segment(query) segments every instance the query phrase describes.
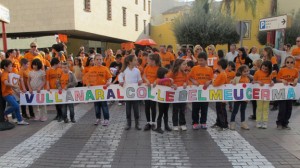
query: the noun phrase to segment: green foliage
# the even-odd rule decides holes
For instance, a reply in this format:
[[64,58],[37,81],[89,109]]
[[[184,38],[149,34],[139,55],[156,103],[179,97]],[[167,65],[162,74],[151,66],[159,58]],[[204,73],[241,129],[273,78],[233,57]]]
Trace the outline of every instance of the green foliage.
[[257,36],[257,38],[258,42],[262,45],[266,45],[267,43],[267,31],[260,31]]
[[174,33],[177,39],[178,43],[183,44],[199,44],[204,48],[211,44],[215,45],[220,44],[237,43],[239,40],[239,36],[236,32],[236,23],[231,17],[222,15],[220,12],[212,11],[214,12],[209,12],[206,7],[207,7],[207,0],[203,1],[201,0],[196,0],[193,5],[189,13],[181,17],[179,17],[174,21],[173,28]]
[[296,38],[300,36],[300,10],[298,10],[298,12],[293,16],[291,28],[287,28],[286,30],[285,39],[285,44],[289,43],[293,45],[294,45],[296,41]]

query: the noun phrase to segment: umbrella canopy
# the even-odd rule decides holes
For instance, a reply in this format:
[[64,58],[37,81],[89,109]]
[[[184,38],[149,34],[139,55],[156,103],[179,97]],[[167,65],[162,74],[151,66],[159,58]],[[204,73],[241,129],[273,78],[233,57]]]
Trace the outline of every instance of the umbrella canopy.
[[156,45],[156,42],[154,40],[150,39],[140,39],[142,40],[138,40],[138,41],[134,43],[136,44],[144,46],[149,46]]

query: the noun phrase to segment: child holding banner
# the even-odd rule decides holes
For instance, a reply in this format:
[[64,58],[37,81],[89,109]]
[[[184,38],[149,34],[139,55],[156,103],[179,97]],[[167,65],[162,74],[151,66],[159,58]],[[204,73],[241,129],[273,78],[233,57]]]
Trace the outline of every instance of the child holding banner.
[[[246,122],[245,121],[245,113],[247,106],[247,101],[235,101],[234,104],[233,111],[231,115],[230,125],[230,129],[233,130],[235,130],[236,125],[235,120],[236,115],[240,108],[241,118],[241,128],[247,130],[249,130],[249,128]],[[232,81],[231,83],[234,85],[235,85],[238,83],[250,83],[249,74],[249,67],[246,65],[241,65],[238,69],[236,75],[236,76]]]
[[[293,56],[289,56],[285,59],[285,63],[284,65],[280,70],[277,77],[277,81],[282,83],[285,85],[291,85],[295,87],[297,85],[298,77],[299,77],[298,70],[294,68],[295,64],[295,60]],[[276,123],[277,123],[277,128],[280,129],[292,129],[288,126],[290,117],[291,117],[292,111],[293,100],[282,100],[280,101],[279,102],[279,111]]]
[[[103,58],[101,54],[96,54],[95,57],[95,66],[91,67],[86,75],[88,76],[87,85],[88,86],[97,86],[101,85],[105,89],[110,85],[112,80],[112,76],[110,71],[107,67],[102,65],[103,61]],[[102,126],[108,126],[109,124],[109,111],[107,103],[107,101],[101,101],[97,102],[94,102],[94,105],[96,117],[96,122],[93,124],[98,126],[101,120],[101,110],[102,108],[104,119],[103,123],[102,121]]]
[[[162,103],[158,102],[159,112],[159,114],[157,120],[157,127],[155,131],[162,134],[163,132],[162,128],[161,130],[162,117],[164,117],[165,130],[167,131],[171,131],[172,129],[169,127],[168,122],[168,117],[169,103]],[[157,76],[158,78],[155,82],[153,87],[157,86],[156,85],[156,84],[160,85],[167,86],[171,87],[173,84],[173,79],[167,77],[168,71],[169,73],[168,69],[161,67],[160,67],[157,72]]]
[[[29,91],[32,95],[33,91],[37,91],[38,94],[44,87],[45,85],[45,77],[46,75],[44,70],[42,70],[43,66],[42,62],[38,59],[34,59],[31,64],[31,69],[32,69],[29,73],[29,77],[27,83],[29,90]],[[42,105],[44,109],[43,109],[41,113],[41,106],[37,105],[35,107],[34,105],[34,110],[35,116],[34,120],[37,121],[39,120],[43,122],[47,120],[47,115],[46,106],[44,105]]]
[[[256,71],[254,75],[253,83],[257,83],[261,85],[259,86],[264,86],[265,84],[269,84],[271,88],[274,84],[274,83],[272,80],[273,76],[271,75],[272,73],[272,62],[270,61],[264,61],[261,66],[260,69],[261,70]],[[270,101],[268,100],[257,100],[257,104],[256,121],[257,122],[256,127],[266,129],[267,127],[268,118],[269,112],[269,107]]]
[[[60,75],[61,77],[62,72],[61,68],[58,66],[60,66],[60,62],[58,58],[52,58],[51,63],[51,68],[49,68],[46,72],[47,90],[50,91],[50,89],[57,89],[57,84],[59,81]],[[58,122],[61,122],[63,118],[62,117],[62,105],[60,104],[56,104],[55,107],[56,107],[57,115],[54,119],[54,120],[58,120]]]
[[[216,109],[217,115],[216,124],[220,129],[222,131],[228,129],[227,113],[226,108],[226,102],[216,102]],[[225,70],[227,67],[228,61],[224,59],[220,59],[217,64],[217,69],[219,73],[216,78],[212,81],[212,85],[215,87],[217,87],[223,85],[227,83],[227,75],[225,71]]]
[[[143,83],[140,72],[138,68],[136,68],[137,61],[137,57],[134,55],[130,55],[125,58],[121,71],[120,69],[120,73],[121,72],[118,77],[119,83],[122,87],[124,84],[131,84],[136,83],[139,85]],[[137,101],[126,101],[126,113],[127,125],[125,128],[125,130],[129,130],[131,127],[131,108],[133,108],[135,121],[135,129],[137,130],[141,130],[141,128],[139,126],[139,102]]]
[[23,120],[21,115],[20,112],[19,104],[18,103],[13,95],[13,88],[15,88],[19,87],[9,83],[9,73],[13,72],[12,71],[12,63],[10,60],[6,59],[1,61],[1,69],[3,69],[3,71],[1,77],[1,88],[2,96],[5,100],[5,101],[11,105],[4,113],[5,119],[8,120],[7,115],[11,113],[15,113],[18,122],[16,123],[19,125],[27,125],[30,123],[28,123]]
[[[146,83],[149,86],[147,87],[151,87],[151,84],[153,84],[157,78],[157,72],[159,68],[160,66],[161,68],[161,62],[160,55],[156,53],[154,54],[150,54],[148,57],[148,64],[144,70],[144,73],[143,78]],[[155,130],[156,108],[156,102],[154,101],[149,100],[145,100],[145,111],[146,115],[147,123],[144,128],[144,131],[147,131],[151,129],[152,127],[152,130]],[[152,121],[151,123],[150,116],[150,110],[151,108],[152,116]]]
[[[188,82],[187,74],[185,72],[187,65],[187,61],[186,61],[182,59],[177,59],[174,64],[173,68],[170,74],[169,73],[169,77],[173,79],[174,83],[174,89],[176,90],[177,87],[183,87],[183,89],[186,89]],[[176,131],[178,131],[180,129],[184,131],[186,131],[187,130],[185,117],[185,113],[186,103],[173,103],[173,114],[172,119],[174,128],[172,128]]]
[[[198,65],[193,67],[191,71],[189,74],[189,78],[192,83],[197,86],[202,85],[204,85],[203,88],[207,88],[211,82],[214,76],[212,68],[211,68],[205,65],[207,65],[207,55],[205,52],[201,52],[197,57],[198,63]],[[203,129],[207,129],[206,121],[207,121],[208,102],[193,102],[192,105],[192,113],[193,125],[193,129],[197,129],[201,128]],[[199,110],[201,110],[200,126],[199,124]]]

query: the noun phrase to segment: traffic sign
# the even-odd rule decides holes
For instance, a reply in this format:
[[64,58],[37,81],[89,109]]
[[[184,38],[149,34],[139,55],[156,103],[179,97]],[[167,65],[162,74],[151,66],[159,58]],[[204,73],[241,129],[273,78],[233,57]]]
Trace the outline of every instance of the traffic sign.
[[10,20],[9,9],[8,9],[2,5],[0,3],[0,21],[7,22],[5,23],[10,23]]
[[260,19],[259,27],[259,31],[267,31],[271,30],[284,29],[288,27],[289,27],[290,23],[289,24],[290,20],[289,20],[287,15],[284,15],[282,16],[268,18]]

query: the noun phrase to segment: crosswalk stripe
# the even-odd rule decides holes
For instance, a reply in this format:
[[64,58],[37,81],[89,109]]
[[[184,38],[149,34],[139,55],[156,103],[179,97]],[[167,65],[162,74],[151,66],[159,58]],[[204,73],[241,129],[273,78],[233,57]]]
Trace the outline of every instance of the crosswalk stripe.
[[[5,154],[0,157],[0,167],[8,167],[12,168],[23,167],[21,168],[27,167],[34,163],[34,161],[38,159],[41,155],[61,138],[72,126],[72,124],[59,123],[56,121],[52,121],[46,126],[24,141]],[[89,104],[82,104],[82,105],[75,107],[76,111],[75,119],[78,120],[83,116],[93,107]]]
[[[241,167],[245,168],[249,167],[254,168],[273,168],[274,166],[257,150],[247,141],[236,131],[227,130],[225,131],[219,131],[215,129],[209,128],[207,130],[210,135],[220,148],[221,150],[231,163],[234,167],[240,168]],[[210,125],[214,124],[216,120],[216,116],[215,111],[209,108],[208,117],[208,121],[209,125]]]

